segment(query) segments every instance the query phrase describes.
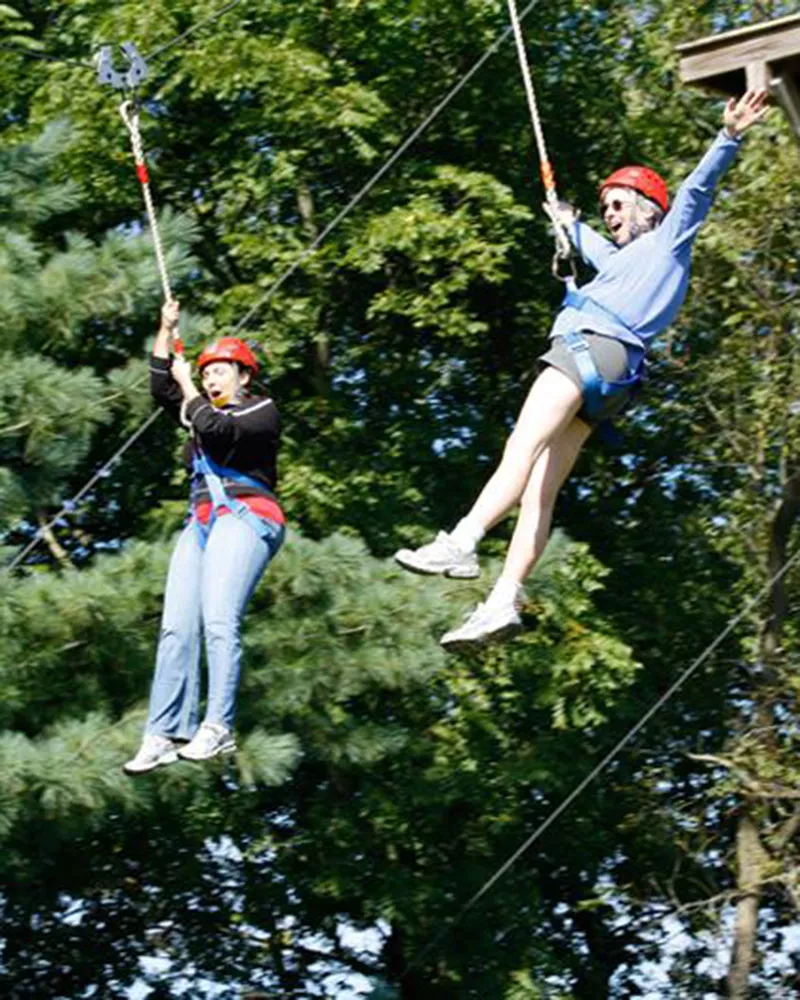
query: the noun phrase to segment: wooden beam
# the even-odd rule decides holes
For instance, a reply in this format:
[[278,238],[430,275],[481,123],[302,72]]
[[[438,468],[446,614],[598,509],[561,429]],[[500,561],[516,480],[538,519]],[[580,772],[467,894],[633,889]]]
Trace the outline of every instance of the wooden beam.
[[800,140],[800,13],[747,26],[678,46],[680,79],[685,83],[698,85],[732,96],[738,96],[747,88],[771,90],[782,106],[796,135]]
[[764,61],[754,61],[748,63],[745,68],[746,85],[748,89],[768,90],[772,74],[768,63]]
[[774,63],[800,57],[800,15],[791,15],[786,17],[680,45],[676,48],[681,55],[680,66],[681,79],[686,83],[700,82],[705,79],[747,69],[749,65]]
[[772,78],[770,82],[770,88],[782,106],[797,138],[800,139],[800,89],[789,74],[783,74]]

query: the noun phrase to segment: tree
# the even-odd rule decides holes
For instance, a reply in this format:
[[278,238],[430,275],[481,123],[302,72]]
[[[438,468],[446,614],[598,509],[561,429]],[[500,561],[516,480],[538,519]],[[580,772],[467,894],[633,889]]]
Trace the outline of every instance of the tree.
[[[68,139],[68,127],[63,123],[49,127],[32,144],[12,147],[0,152],[0,316],[4,332],[3,354],[4,392],[0,401],[0,504],[0,525],[16,541],[31,529],[16,531],[17,525],[44,526],[50,512],[85,472],[99,428],[112,424],[116,432],[131,426],[147,411],[145,367],[140,360],[127,358],[122,344],[145,336],[145,318],[157,300],[157,285],[150,263],[151,249],[146,240],[121,232],[104,233],[96,241],[71,229],[58,230],[81,210],[78,186],[53,180],[53,166]],[[163,221],[172,246],[170,265],[178,278],[187,272],[193,262],[182,247],[193,239],[192,227],[179,218],[169,216]],[[69,552],[49,530],[46,537],[53,557],[69,562]],[[80,545],[80,533],[73,535],[69,549]]]
[[[519,646],[469,663],[450,665],[430,637],[442,628],[448,611],[441,597],[453,584],[432,581],[427,586],[368,556],[360,542],[335,536],[321,543],[295,539],[257,597],[247,638],[248,667],[241,701],[244,744],[233,769],[177,767],[133,783],[121,773],[118,762],[141,724],[142,714],[130,708],[146,686],[167,549],[139,544],[88,569],[7,587],[2,606],[16,638],[3,652],[2,820],[5,935],[2,981],[12,996],[60,996],[100,981],[117,990],[140,975],[137,959],[148,952],[173,956],[174,975],[272,988],[298,998],[335,967],[389,975],[404,997],[468,995],[499,989],[520,966],[522,943],[539,968],[551,963],[545,928],[531,940],[529,920],[541,907],[530,870],[505,883],[480,915],[469,916],[439,953],[403,979],[402,971],[451,911],[459,890],[479,886],[492,864],[546,810],[573,773],[564,756],[603,727],[611,701],[631,683],[637,669],[628,651],[595,614],[590,596],[603,574],[584,548],[561,541],[537,576],[535,601],[542,626]],[[342,924],[370,928],[378,919],[387,929],[383,957],[360,957],[338,939]],[[482,932],[488,917],[517,944],[500,954]],[[69,648],[73,671],[64,677],[62,650]],[[35,939],[24,931],[33,920],[41,930]],[[524,918],[507,919],[523,899]]]

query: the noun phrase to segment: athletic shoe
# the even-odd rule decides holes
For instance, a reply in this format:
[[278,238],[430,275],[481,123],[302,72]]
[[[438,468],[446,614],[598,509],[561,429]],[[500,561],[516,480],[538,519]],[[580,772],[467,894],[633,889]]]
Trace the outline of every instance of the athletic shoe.
[[125,763],[123,769],[125,773],[132,776],[148,772],[160,766],[178,762],[177,745],[172,739],[158,734],[145,734],[140,748],[135,757]]
[[440,531],[434,541],[415,549],[401,549],[396,552],[394,558],[401,566],[414,572],[425,574],[438,574],[457,579],[472,579],[481,575],[476,555],[464,551],[457,546],[446,532]]
[[231,733],[222,726],[213,723],[203,722],[193,739],[187,744],[178,750],[178,755],[181,759],[193,761],[201,761],[213,758],[218,755],[231,753],[236,750],[236,743]]
[[468,617],[463,625],[445,634],[440,641],[441,645],[448,650],[473,647],[490,642],[502,640],[517,632],[521,627],[522,623],[518,610],[514,604],[494,606],[485,603],[479,605]]

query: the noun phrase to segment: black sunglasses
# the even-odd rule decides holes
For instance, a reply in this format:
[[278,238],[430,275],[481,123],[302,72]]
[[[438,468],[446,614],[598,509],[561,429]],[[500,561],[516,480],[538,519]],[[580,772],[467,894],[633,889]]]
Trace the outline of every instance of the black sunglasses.
[[601,209],[604,214],[607,211],[609,207],[617,212],[621,211],[624,206],[632,204],[632,202],[619,200],[621,199],[616,198],[609,201],[601,203]]

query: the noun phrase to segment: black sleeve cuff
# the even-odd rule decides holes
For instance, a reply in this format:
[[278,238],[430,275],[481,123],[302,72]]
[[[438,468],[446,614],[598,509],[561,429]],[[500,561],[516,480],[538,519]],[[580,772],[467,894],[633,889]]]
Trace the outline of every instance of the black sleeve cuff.
[[151,371],[156,372],[171,373],[171,359],[167,359],[151,355],[149,359],[149,367]]
[[201,395],[188,402],[185,407],[185,413],[190,420],[193,420],[197,412],[204,407],[212,409],[211,405],[205,397]]

